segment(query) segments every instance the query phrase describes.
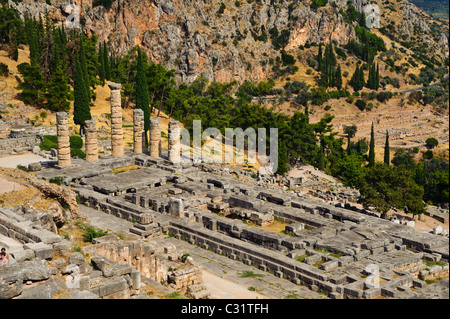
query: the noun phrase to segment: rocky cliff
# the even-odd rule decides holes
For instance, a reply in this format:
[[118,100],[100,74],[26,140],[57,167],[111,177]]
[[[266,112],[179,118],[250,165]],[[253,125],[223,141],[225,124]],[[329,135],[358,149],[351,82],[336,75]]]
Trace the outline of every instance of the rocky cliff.
[[[212,80],[225,81],[250,79],[256,82],[270,76],[271,67],[269,61],[280,55],[280,50],[274,48],[268,31],[276,29],[280,34],[285,30],[289,30],[286,51],[293,50],[306,43],[314,43],[334,41],[338,44],[346,44],[355,34],[354,29],[338,11],[347,7],[347,0],[331,0],[324,6],[317,8],[311,7],[311,0],[294,1],[266,0],[115,0],[108,1],[80,0],[9,0],[10,6],[14,7],[23,15],[37,16],[47,11],[54,21],[64,22],[70,17],[71,9],[76,8],[75,15],[79,13],[86,32],[98,34],[100,40],[108,41],[118,55],[124,54],[134,45],[141,45],[153,62],[161,62],[165,67],[176,69],[177,79],[181,81],[190,82],[200,75]],[[419,31],[433,47],[440,56],[448,55],[448,35],[434,35],[427,23],[429,17],[405,0],[392,1],[378,0],[369,2],[379,6],[381,15],[381,25],[390,20],[397,20],[396,30],[404,37],[411,37]],[[369,0],[350,0],[358,11],[363,11]]]

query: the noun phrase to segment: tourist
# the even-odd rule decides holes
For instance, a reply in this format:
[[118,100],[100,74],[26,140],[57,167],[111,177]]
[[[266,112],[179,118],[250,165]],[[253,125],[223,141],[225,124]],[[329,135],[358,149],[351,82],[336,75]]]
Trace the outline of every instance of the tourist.
[[6,256],[6,253],[2,251],[0,254],[0,266],[2,265],[6,265],[10,262],[9,261]]
[[1,249],[1,253],[5,253],[6,259],[8,262],[9,264],[9,256],[6,252],[6,249],[4,247]]

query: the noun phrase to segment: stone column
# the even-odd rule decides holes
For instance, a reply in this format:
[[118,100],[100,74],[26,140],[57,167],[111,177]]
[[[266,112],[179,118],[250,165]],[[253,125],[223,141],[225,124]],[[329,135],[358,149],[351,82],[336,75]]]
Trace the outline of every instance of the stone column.
[[85,145],[86,161],[90,162],[94,162],[98,160],[98,147],[97,132],[95,122],[94,120],[88,120],[86,121],[85,122]]
[[139,109],[134,109],[133,114],[133,137],[134,147],[133,151],[136,153],[142,153],[144,148],[143,147],[143,143],[145,143],[144,130],[144,114],[143,110]]
[[149,153],[150,151],[150,156],[158,157],[160,156],[161,140],[161,122],[159,117],[151,117],[150,120],[150,138],[149,142],[150,146]]
[[173,163],[179,163],[180,161],[180,151],[181,147],[180,142],[180,131],[179,122],[177,121],[170,121],[168,125],[168,160]]
[[58,165],[62,167],[71,166],[70,141],[70,135],[68,125],[68,115],[65,111],[56,113],[57,127],[57,141],[58,161]]
[[120,92],[121,84],[113,83],[107,85],[111,88],[110,106],[111,104],[111,132],[112,154],[113,157],[119,157],[124,155],[123,135],[122,120],[121,96]]

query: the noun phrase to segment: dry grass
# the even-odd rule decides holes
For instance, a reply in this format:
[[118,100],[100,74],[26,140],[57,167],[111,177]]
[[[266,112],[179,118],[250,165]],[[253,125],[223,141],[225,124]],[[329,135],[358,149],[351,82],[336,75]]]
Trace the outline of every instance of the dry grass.
[[112,169],[112,173],[117,174],[117,173],[121,173],[138,169],[140,167],[137,165],[127,165],[129,166],[124,166]]

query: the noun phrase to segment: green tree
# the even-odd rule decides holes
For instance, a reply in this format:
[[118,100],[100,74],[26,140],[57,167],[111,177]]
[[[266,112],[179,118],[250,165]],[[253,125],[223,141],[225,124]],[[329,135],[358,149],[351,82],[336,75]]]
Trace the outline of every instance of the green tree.
[[41,71],[39,67],[35,65],[31,65],[27,63],[20,63],[17,68],[20,73],[21,73],[23,80],[17,87],[22,90],[19,94],[19,98],[26,104],[30,105],[41,106],[44,101],[44,95],[45,82]]
[[45,107],[50,110],[58,112],[61,111],[68,111],[70,108],[71,90],[68,84],[68,75],[65,70],[64,66],[60,63],[56,68],[51,80],[47,85],[45,94],[46,102]]
[[357,64],[355,71],[352,76],[349,82],[349,85],[352,86],[355,91],[358,91],[362,89],[364,85],[364,74],[362,69],[363,68],[358,65]]
[[339,90],[341,90],[342,86],[342,77],[340,64],[339,66],[338,64],[334,78],[333,86],[335,87]]
[[422,199],[424,194],[424,189],[415,183],[409,171],[401,167],[395,167],[384,165],[381,163],[376,163],[374,166],[366,168],[358,180],[356,185],[359,190],[361,195],[359,201],[366,208],[373,206],[384,214],[392,208],[403,209],[406,205],[409,211],[414,214],[420,214],[424,212],[425,206]]
[[104,75],[106,80],[110,80],[111,78],[111,70],[110,66],[108,49],[105,40],[103,43],[103,52],[102,50],[103,58],[103,63]]
[[386,132],[386,138],[384,152],[384,163],[389,166],[390,164],[390,156],[389,139],[389,134],[387,130]]
[[436,147],[439,144],[437,139],[435,138],[429,137],[431,138],[427,138],[425,142],[427,147],[428,148],[432,149]]
[[85,80],[85,76],[80,61],[77,59],[75,66],[74,85],[74,116],[73,120],[76,125],[80,125],[80,133],[84,130],[85,120],[91,120],[91,116],[89,104],[89,99],[86,88]]
[[136,108],[143,110],[144,114],[144,125],[145,137],[146,145],[148,145],[148,132],[150,128],[150,110],[149,103],[150,105],[148,86],[147,80],[146,73],[145,63],[143,59],[143,54],[138,47],[137,65],[137,69],[135,81],[135,90]]
[[374,128],[373,123],[372,121],[371,131],[371,135],[369,147],[369,154],[368,163],[368,167],[373,167],[375,164],[375,145]]

